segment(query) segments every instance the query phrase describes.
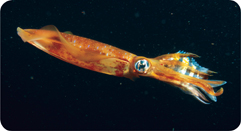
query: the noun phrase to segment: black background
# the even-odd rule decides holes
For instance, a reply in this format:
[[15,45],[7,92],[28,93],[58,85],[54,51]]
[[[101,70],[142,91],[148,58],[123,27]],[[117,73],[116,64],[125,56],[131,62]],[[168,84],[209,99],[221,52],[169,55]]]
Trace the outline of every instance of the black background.
[[[127,1],[119,0],[80,0],[76,1],[56,0],[14,0],[4,4],[1,10],[1,123],[7,130],[18,129],[147,129],[170,130],[216,130],[221,129],[226,130],[235,129],[240,123],[240,7],[235,3],[230,1],[222,2],[218,0],[148,0]],[[23,42],[16,32],[16,27],[37,29],[50,24],[54,25],[61,31],[71,31],[75,34],[110,44],[138,55],[149,57],[155,57],[163,54],[176,52],[182,50],[200,55],[202,57],[195,60],[201,65],[219,73],[209,79],[228,81],[224,88],[224,94],[218,97],[218,101],[209,105],[205,105],[176,88],[157,80],[143,77],[134,82],[128,79],[106,75],[77,67],[57,59],[41,51],[28,43]]]

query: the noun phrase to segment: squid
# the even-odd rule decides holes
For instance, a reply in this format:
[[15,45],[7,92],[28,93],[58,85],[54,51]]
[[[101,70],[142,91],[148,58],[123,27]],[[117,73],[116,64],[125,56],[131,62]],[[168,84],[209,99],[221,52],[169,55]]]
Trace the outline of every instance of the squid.
[[216,96],[223,94],[223,89],[222,87],[216,91],[214,89],[227,83],[226,81],[220,80],[209,80],[208,77],[215,73],[217,73],[199,65],[194,58],[198,58],[199,56],[192,53],[181,51],[174,53],[166,54],[153,58],[148,58],[143,56],[139,56],[129,52],[110,45],[87,38],[74,35],[71,31],[61,32],[53,25],[49,25],[39,29],[23,29],[17,26],[17,33],[24,42],[27,42],[39,49],[61,60],[80,67],[105,74],[121,77],[125,77],[134,80],[140,76],[149,77],[162,81],[179,88],[184,92],[192,96],[204,104],[209,104],[217,101]]

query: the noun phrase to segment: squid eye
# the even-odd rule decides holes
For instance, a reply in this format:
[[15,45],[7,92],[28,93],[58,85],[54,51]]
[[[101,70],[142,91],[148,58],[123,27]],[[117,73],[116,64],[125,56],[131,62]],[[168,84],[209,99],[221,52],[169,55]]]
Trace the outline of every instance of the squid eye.
[[150,65],[148,61],[144,59],[140,59],[142,60],[138,60],[135,64],[135,69],[140,73],[147,73],[145,72],[149,69]]

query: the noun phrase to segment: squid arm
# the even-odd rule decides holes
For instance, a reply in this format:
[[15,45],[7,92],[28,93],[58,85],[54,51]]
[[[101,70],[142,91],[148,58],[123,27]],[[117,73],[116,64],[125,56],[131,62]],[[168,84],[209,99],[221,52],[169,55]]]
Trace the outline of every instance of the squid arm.
[[211,102],[204,96],[206,96],[213,101],[217,102],[216,96],[223,94],[223,88],[220,88],[216,93],[213,88],[224,85],[227,82],[219,80],[208,80],[208,76],[215,72],[211,71],[206,68],[200,66],[193,58],[198,57],[198,55],[191,53],[180,52],[169,54],[162,55],[155,58],[148,58],[141,56],[139,56],[113,46],[83,37],[77,36],[68,31],[66,32],[60,32],[56,27],[52,25],[48,25],[40,29],[21,29],[19,26],[16,31],[23,41],[31,44],[41,50],[57,58],[74,65],[87,69],[106,74],[111,75],[128,78],[133,80],[142,76],[154,78],[158,80],[166,82],[179,88],[186,93],[191,95],[203,103],[207,104]]
[[[154,59],[150,59],[148,60],[152,62],[153,68],[149,69],[148,73],[144,75],[150,77],[151,77],[168,83],[177,87],[178,87],[186,93],[192,95],[196,98],[203,103],[207,104],[210,102],[205,96],[205,95],[209,97],[212,100],[216,102],[217,100],[215,96],[220,96],[223,92],[223,88],[220,88],[216,93],[213,88],[216,87],[226,84],[226,81],[214,80],[207,80],[208,76],[212,73],[217,73],[209,70],[202,72],[190,66],[190,61],[186,62],[182,62],[178,60],[182,57],[184,58],[191,57],[198,57],[197,55],[193,54],[185,54],[175,53],[173,54],[168,54],[163,56],[157,57]],[[187,71],[184,75],[181,71],[183,70]],[[198,77],[193,77],[195,73],[196,75],[200,76]],[[189,74],[187,74],[188,71]]]

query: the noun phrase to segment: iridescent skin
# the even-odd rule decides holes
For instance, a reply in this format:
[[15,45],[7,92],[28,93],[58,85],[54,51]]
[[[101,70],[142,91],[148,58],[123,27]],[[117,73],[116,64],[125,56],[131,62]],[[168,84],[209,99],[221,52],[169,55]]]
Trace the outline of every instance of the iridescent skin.
[[[83,68],[106,74],[111,75],[128,78],[132,80],[140,76],[144,76],[154,78],[163,81],[180,88],[185,92],[193,96],[203,103],[208,104],[209,102],[203,94],[198,90],[202,90],[208,97],[214,101],[216,101],[216,96],[223,94],[223,88],[221,88],[216,92],[214,92],[213,87],[221,86],[227,82],[223,81],[217,81],[207,80],[209,74],[214,72],[210,71],[207,73],[201,72],[192,67],[190,67],[187,63],[178,61],[180,58],[191,57],[198,57],[197,55],[190,53],[184,54],[176,53],[163,55],[155,58],[148,58],[141,56],[136,55],[126,51],[110,45],[86,38],[74,35],[70,32],[59,32],[57,28],[53,25],[49,25],[44,27],[40,29],[21,29],[19,26],[17,29],[18,34],[24,42],[27,42],[33,45],[39,49],[51,55],[64,61]],[[180,73],[173,69],[177,66],[187,69],[191,72],[203,77],[203,79],[200,79]]]

